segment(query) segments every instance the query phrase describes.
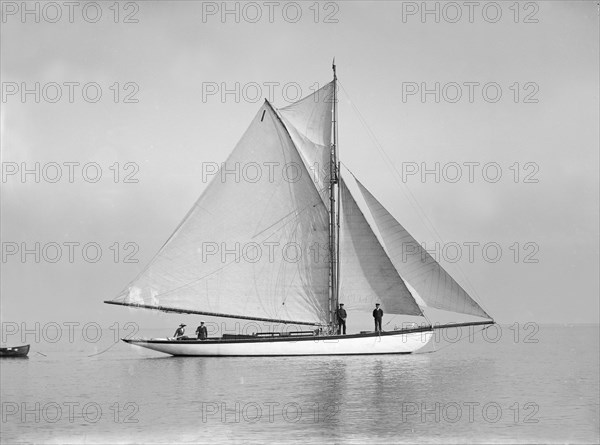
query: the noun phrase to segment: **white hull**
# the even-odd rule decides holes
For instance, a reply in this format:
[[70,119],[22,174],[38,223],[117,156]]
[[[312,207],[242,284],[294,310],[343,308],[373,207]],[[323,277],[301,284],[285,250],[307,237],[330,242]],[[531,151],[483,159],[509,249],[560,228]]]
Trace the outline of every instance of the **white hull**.
[[179,341],[167,339],[131,339],[123,340],[128,343],[176,356],[291,356],[314,355],[352,355],[375,354],[406,354],[415,352],[427,345],[434,333],[430,330],[420,330],[416,332],[401,333],[397,332],[387,332],[380,335],[374,333],[339,336],[299,338],[282,338],[230,340],[224,339],[212,339],[203,341],[195,340],[187,340]]

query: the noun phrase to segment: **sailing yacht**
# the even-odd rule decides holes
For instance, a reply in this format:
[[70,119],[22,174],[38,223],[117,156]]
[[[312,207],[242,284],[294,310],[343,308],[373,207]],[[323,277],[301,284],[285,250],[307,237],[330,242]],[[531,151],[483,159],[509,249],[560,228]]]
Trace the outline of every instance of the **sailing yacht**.
[[[183,220],[143,271],[114,299],[104,303],[169,312],[212,316],[283,324],[287,329],[243,335],[225,335],[204,340],[164,338],[122,339],[127,343],[178,356],[281,356],[304,355],[401,354],[416,352],[428,344],[435,330],[449,327],[494,324],[493,320],[385,208],[358,179],[341,167],[338,155],[338,81],[334,62],[333,80],[307,97],[278,110],[266,99],[237,145]],[[368,314],[380,302],[387,316],[399,315],[421,320],[410,327],[383,332],[364,332],[338,336],[336,329],[336,310],[341,302],[351,314]],[[424,314],[424,306],[468,316],[470,321],[434,326]]]

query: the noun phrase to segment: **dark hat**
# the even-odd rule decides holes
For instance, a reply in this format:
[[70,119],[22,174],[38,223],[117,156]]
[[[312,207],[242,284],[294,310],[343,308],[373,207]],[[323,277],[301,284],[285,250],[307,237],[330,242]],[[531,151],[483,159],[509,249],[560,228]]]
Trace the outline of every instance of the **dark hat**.
[[186,325],[182,323],[181,325],[180,323],[180,327],[185,327]]
[[342,303],[338,304],[341,306],[344,306],[344,304]]
[[376,303],[376,306],[380,306],[380,304],[378,303]]

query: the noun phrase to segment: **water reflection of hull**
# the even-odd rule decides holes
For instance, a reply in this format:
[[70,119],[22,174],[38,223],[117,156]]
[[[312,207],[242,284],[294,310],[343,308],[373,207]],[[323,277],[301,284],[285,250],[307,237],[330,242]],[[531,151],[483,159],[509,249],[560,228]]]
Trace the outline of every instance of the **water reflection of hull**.
[[424,347],[430,341],[433,331],[429,328],[406,331],[395,331],[391,332],[328,336],[256,338],[221,338],[202,340],[142,339],[122,339],[127,343],[176,356],[299,356],[330,355],[362,355],[385,354],[407,354],[412,353]]

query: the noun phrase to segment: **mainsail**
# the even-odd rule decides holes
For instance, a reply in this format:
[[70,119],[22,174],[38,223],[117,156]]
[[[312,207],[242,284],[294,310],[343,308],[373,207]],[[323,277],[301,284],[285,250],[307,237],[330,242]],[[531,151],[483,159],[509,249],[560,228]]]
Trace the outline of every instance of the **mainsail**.
[[444,269],[383,206],[357,179],[358,185],[364,197],[381,235],[384,245],[395,268],[406,282],[412,286],[428,306],[443,310],[492,319]]
[[269,103],[265,102],[232,153],[175,232],[147,267],[123,292],[116,303],[234,317],[277,321],[318,324],[326,323],[328,308],[328,262],[310,253],[310,247],[326,246],[328,241],[328,213],[313,182],[286,129]]
[[375,303],[382,303],[387,314],[422,315],[422,312],[393,265],[368,223],[343,179],[340,179],[341,193],[340,240],[340,302],[344,303],[347,309],[366,312],[373,310]]

